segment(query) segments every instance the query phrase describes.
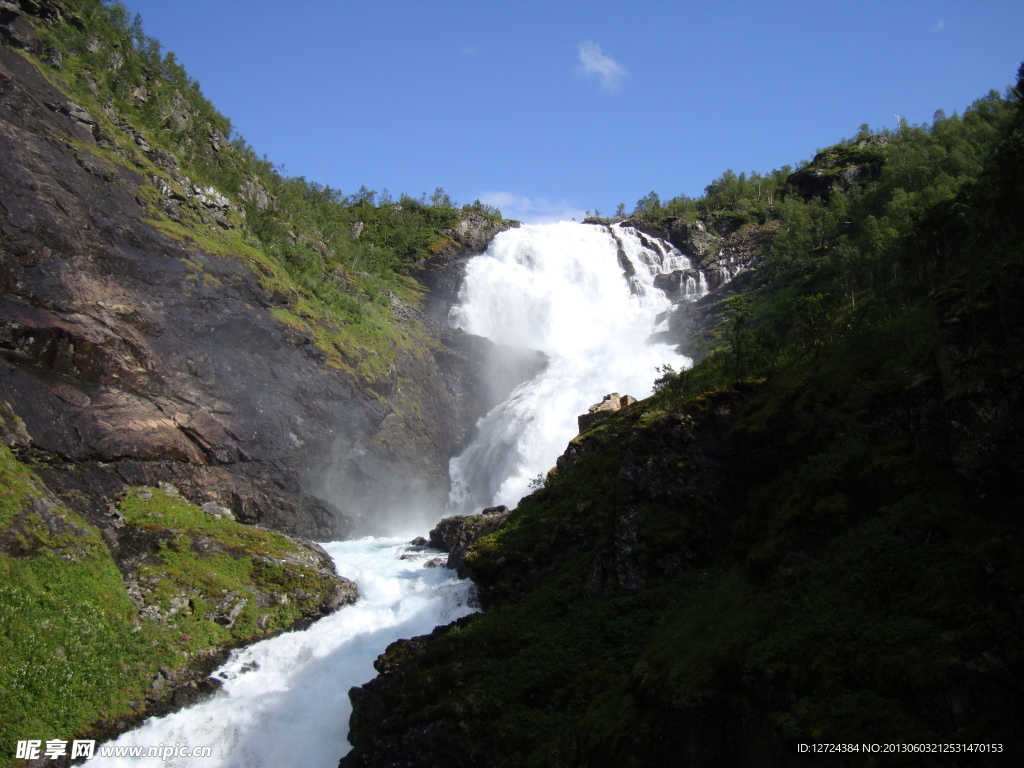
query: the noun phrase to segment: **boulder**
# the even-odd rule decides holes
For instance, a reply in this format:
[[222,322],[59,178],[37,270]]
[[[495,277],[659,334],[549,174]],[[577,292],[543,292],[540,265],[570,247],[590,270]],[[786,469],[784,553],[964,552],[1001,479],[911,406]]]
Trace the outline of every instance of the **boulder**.
[[471,212],[465,212],[460,215],[459,220],[453,229],[449,231],[450,236],[468,252],[477,253],[484,251],[499,232],[509,228],[512,223],[504,221],[496,223],[482,214]]
[[638,401],[634,397],[617,393],[611,393],[603,398],[601,402],[590,406],[587,414],[578,415],[579,432],[583,432],[607,416]]
[[510,513],[505,505],[483,509],[480,514],[454,516],[441,520],[435,528],[430,531],[429,538],[430,546],[449,552],[447,567],[456,570],[462,579],[468,576],[464,563],[464,557],[468,549],[481,538],[499,529],[507,519]]
[[24,422],[14,413],[9,404],[4,401],[0,400],[0,443],[14,447],[24,448],[30,446],[31,438],[26,430]]
[[717,253],[721,246],[720,238],[708,230],[707,226],[701,221],[691,222],[681,219],[674,219],[669,226],[668,238],[671,243],[686,255],[703,260]]
[[817,154],[807,166],[791,174],[787,180],[807,200],[814,198],[826,199],[834,191],[845,193],[850,191],[854,184],[876,178],[880,175],[885,158],[880,150],[889,142],[884,136],[871,136],[856,143],[833,146]]

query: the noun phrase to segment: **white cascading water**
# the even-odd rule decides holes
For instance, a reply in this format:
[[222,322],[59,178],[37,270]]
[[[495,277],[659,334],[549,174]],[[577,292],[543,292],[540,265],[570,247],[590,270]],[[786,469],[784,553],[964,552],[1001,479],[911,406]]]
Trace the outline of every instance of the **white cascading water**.
[[139,747],[212,746],[211,758],[97,757],[89,765],[116,768],[163,766],[178,768],[279,768],[286,766],[333,768],[348,750],[349,689],[375,677],[373,661],[393,641],[427,633],[473,611],[473,585],[446,568],[425,566],[437,552],[415,552],[400,540],[370,538],[324,545],[335,561],[338,573],[358,583],[359,601],[316,622],[306,630],[287,633],[236,651],[214,675],[224,681],[223,689],[208,700],[167,716],[148,720],[141,727],[96,750]]
[[[477,424],[478,434],[469,447],[451,463],[452,510],[467,514],[498,503],[513,507],[530,489],[531,481],[549,470],[577,431],[577,416],[612,391],[641,398],[649,395],[659,366],[685,367],[690,362],[668,345],[646,343],[657,329],[657,318],[671,306],[667,296],[653,286],[654,275],[691,268],[687,258],[667,244],[658,242],[655,248],[645,247],[633,229],[566,223],[526,226],[499,234],[486,253],[469,262],[458,305],[452,310],[451,321],[457,327],[507,346],[543,350],[549,357],[549,366],[534,379],[521,385]],[[635,274],[627,280],[616,251],[620,245]]]
[[[501,503],[513,506],[529,489],[530,480],[548,470],[577,431],[576,416],[612,391],[646,397],[661,365],[685,366],[689,362],[666,344],[647,344],[669,302],[653,285],[654,275],[691,268],[688,259],[661,241],[647,248],[632,229],[564,223],[527,226],[498,235],[486,253],[471,260],[452,322],[468,331],[505,345],[544,351],[550,358],[548,367],[480,420],[476,439],[452,464],[454,511],[466,512]],[[393,539],[370,538],[324,545],[335,561],[338,573],[358,583],[359,600],[301,631],[288,633],[236,651],[214,675],[224,680],[224,688],[209,700],[162,718],[156,718],[100,748],[211,746],[212,758],[97,757],[92,763],[105,768],[164,766],[187,768],[275,768],[297,764],[310,768],[333,768],[348,749],[349,689],[374,677],[373,660],[393,641],[427,633],[474,610],[473,586],[446,569],[426,567],[430,554]],[[627,279],[617,251],[620,246],[634,274]]]

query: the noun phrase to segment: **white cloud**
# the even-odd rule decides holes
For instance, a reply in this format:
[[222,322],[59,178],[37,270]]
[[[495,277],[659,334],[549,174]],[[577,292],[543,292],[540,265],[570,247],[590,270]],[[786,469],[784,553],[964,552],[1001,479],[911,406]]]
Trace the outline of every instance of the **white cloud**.
[[932,33],[938,33],[944,30],[945,26],[945,22],[943,20],[939,20],[932,28]]
[[578,72],[585,76],[594,75],[598,76],[604,89],[610,92],[616,91],[628,72],[616,61],[603,53],[600,45],[591,41],[584,41],[579,44],[578,51],[580,66]]
[[472,57],[478,54],[479,50],[477,46],[472,46],[466,45],[462,50],[463,55],[467,57]]
[[533,198],[515,193],[502,191],[494,191],[480,195],[481,202],[498,207],[505,218],[516,219],[528,224],[550,223],[575,219],[580,222],[587,216],[586,211],[577,207],[572,201],[563,199],[554,201],[543,197]]

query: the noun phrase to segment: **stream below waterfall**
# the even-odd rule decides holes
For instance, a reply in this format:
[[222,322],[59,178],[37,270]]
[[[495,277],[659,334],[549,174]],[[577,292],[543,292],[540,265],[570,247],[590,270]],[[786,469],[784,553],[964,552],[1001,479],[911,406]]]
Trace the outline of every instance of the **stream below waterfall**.
[[[467,514],[495,504],[515,505],[536,478],[547,471],[577,432],[576,416],[612,391],[646,398],[662,364],[684,367],[690,362],[668,344],[651,341],[663,329],[671,302],[653,283],[655,275],[693,270],[686,257],[670,245],[620,226],[605,227],[564,222],[558,224],[525,226],[499,234],[485,253],[470,260],[457,306],[452,309],[451,324],[505,346],[543,351],[550,361],[544,371],[520,386],[478,422],[475,439],[451,464],[451,513]],[[394,640],[423,634],[474,611],[473,586],[445,568],[426,567],[434,553],[410,546],[399,539],[370,538],[325,544],[340,574],[357,582],[359,600],[303,630],[284,634],[234,652],[214,674],[225,682],[222,690],[203,703],[161,718],[154,718],[104,747],[211,746],[214,755],[206,758],[97,757],[92,763],[101,766],[202,766],[206,768],[304,766],[308,768],[333,768],[348,749],[349,689],[374,677],[373,660]],[[697,296],[698,283],[681,285],[680,294],[691,300]]]
[[373,661],[392,641],[424,634],[473,611],[473,585],[444,567],[426,567],[426,562],[438,552],[413,548],[398,539],[367,538],[323,545],[335,561],[338,573],[358,583],[359,600],[318,621],[303,631],[289,632],[233,652],[227,662],[213,674],[224,682],[222,690],[206,701],[164,717],[154,718],[105,746],[121,747],[184,746],[212,746],[212,758],[179,758],[98,757],[89,764],[108,768],[152,765],[215,768],[279,768],[289,766],[333,768],[348,749],[349,689],[375,677]]

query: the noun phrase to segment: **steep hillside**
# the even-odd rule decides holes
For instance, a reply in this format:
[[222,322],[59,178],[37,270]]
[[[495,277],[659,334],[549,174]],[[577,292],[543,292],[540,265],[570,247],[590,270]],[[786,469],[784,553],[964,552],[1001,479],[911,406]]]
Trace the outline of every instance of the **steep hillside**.
[[447,495],[446,462],[486,404],[468,371],[481,363],[481,347],[440,328],[423,315],[424,289],[396,269],[436,275],[435,261],[458,269],[458,256],[481,248],[507,224],[477,209],[434,208],[341,199],[335,191],[280,177],[241,143],[227,141],[225,121],[212,109],[172,61],[151,52],[154,43],[117,18],[116,6],[83,2],[24,3],[24,10],[4,10],[6,44],[0,51],[0,134],[5,160],[0,176],[2,278],[0,395],[25,422],[42,476],[79,511],[96,514],[122,487],[168,480],[196,501],[223,504],[240,519],[322,539],[345,536],[362,515],[364,529],[385,528],[387,514],[413,498],[436,510]]
[[[352,750],[341,766],[462,766],[1011,765],[1024,747],[1018,720],[1024,710],[1024,557],[1022,521],[1024,477],[1024,226],[1024,66],[1016,90],[987,96],[961,116],[868,141],[863,136],[821,153],[802,171],[753,178],[727,173],[699,200],[675,199],[664,207],[653,193],[637,205],[635,223],[674,238],[694,256],[743,246],[760,265],[745,280],[685,311],[684,321],[704,330],[693,346],[701,360],[690,371],[665,370],[654,396],[612,414],[574,438],[546,479],[497,529],[468,546],[462,534],[457,555],[478,586],[485,611],[423,637],[394,644],[376,661],[380,677],[353,691]],[[852,752],[800,754],[800,744],[854,744]],[[870,745],[909,745],[909,754],[872,754]]]
[[209,503],[201,508],[183,498],[176,487],[162,481],[158,487],[134,487],[117,496],[98,525],[72,510],[14,455],[30,442],[23,423],[0,404],[0,658],[0,730],[5,740],[0,765],[12,765],[16,740],[46,738],[109,738],[148,717],[180,708],[217,689],[221,681],[208,677],[232,648],[301,626],[356,599],[356,585],[336,575],[332,561],[319,546],[234,521],[228,509]]

